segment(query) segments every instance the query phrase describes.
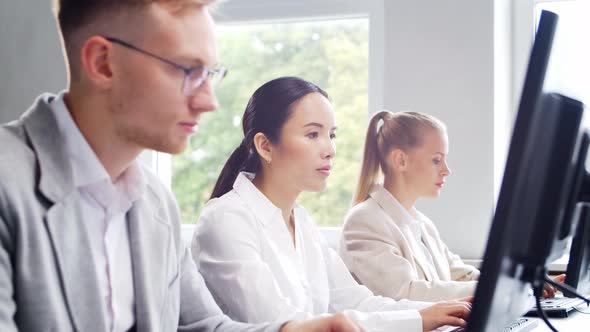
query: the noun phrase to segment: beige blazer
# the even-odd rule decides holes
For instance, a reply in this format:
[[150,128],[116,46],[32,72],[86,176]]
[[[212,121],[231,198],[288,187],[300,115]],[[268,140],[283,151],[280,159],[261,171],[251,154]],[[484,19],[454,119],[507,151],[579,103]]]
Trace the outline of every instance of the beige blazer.
[[[432,221],[415,209],[410,213],[381,185],[374,185],[368,199],[352,208],[345,219],[340,246],[340,255],[355,278],[377,294],[393,298],[397,300],[405,298],[410,300],[435,301],[454,299],[473,295],[480,270],[463,263],[459,256],[452,253],[444,243]],[[432,262],[422,255],[418,255],[418,250],[423,250],[410,229],[412,222],[417,223],[421,229],[424,244],[432,258]]]

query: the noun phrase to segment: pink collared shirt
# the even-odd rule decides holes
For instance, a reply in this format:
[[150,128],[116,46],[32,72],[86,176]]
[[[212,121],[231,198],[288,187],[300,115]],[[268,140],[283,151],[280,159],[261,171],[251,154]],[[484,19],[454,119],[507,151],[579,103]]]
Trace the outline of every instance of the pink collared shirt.
[[92,259],[95,264],[102,297],[100,300],[109,323],[110,331],[116,332],[129,330],[135,324],[135,299],[129,236],[126,214],[134,202],[144,193],[146,184],[142,172],[136,160],[114,183],[73,120],[64,101],[63,91],[57,98],[51,101],[50,106],[54,112],[73,173],[74,184],[81,198],[82,209],[84,218],[80,222],[86,223],[90,241]]

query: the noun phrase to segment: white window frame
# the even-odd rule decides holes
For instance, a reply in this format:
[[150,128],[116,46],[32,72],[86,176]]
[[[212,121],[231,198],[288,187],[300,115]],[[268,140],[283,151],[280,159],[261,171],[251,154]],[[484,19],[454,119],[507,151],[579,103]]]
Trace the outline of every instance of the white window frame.
[[[526,1],[514,1],[513,39],[512,44],[513,49],[512,56],[513,80],[514,112],[516,112],[523,82],[527,66],[531,47],[533,43],[536,25],[535,8],[537,4],[546,3],[571,2],[573,0],[528,0]],[[570,243],[567,248],[565,254],[554,262],[550,263],[548,267],[549,271],[558,272],[565,272],[569,258]]]
[[216,23],[225,25],[251,23],[279,23],[318,20],[329,20],[359,18],[368,18],[369,22],[369,87],[368,91],[369,113],[373,110],[383,109],[384,63],[383,41],[384,35],[384,0],[372,0],[368,1],[346,0],[225,0],[220,6],[214,16]]
[[[505,161],[510,137],[500,137],[500,132],[504,131],[506,127],[512,124],[517,112],[531,49],[534,39],[536,25],[535,8],[537,4],[551,2],[568,2],[573,0],[520,0],[511,2],[512,19],[511,22],[510,63],[510,73],[511,91],[510,112],[507,114],[497,109],[495,112],[495,137],[496,145],[494,175],[494,183],[495,199],[497,199],[503,174]],[[494,201],[494,206],[498,202]]]
[[[524,1],[513,1],[514,18],[513,23],[513,37],[512,46],[513,50],[512,54],[513,82],[513,104],[517,106],[524,78],[531,47],[534,39],[535,29],[535,8],[537,4],[546,3],[571,2],[573,0],[528,0]],[[517,107],[514,107],[514,113]]]
[[152,150],[146,150],[140,154],[140,158],[141,162],[150,167],[151,169],[158,177],[168,189],[171,189],[172,173],[171,159],[171,155],[166,153],[157,152]]
[[[369,107],[367,117],[372,110],[383,109],[384,83],[383,69],[384,63],[383,41],[384,35],[384,27],[383,0],[372,0],[368,2],[353,0],[254,0],[246,1],[238,0],[225,0],[213,14],[214,19],[218,25],[226,25],[250,23],[274,23],[297,22],[316,20],[328,20],[358,18],[369,18],[369,84],[368,95]],[[152,169],[171,191],[172,173],[171,155],[152,151],[148,151],[142,154],[141,158],[146,164],[151,165]],[[338,247],[338,241],[339,227],[319,227],[333,249]],[[194,224],[182,224],[184,241],[189,241],[189,236],[194,229]]]
[[[368,91],[369,111],[383,109],[384,55],[383,48],[384,28],[383,0],[372,0],[367,2],[354,0],[253,0],[247,1],[239,0],[225,0],[212,12],[217,25],[227,25],[251,23],[274,23],[297,22],[316,20],[328,20],[358,18],[369,18],[369,87]],[[141,155],[142,161],[151,167],[155,173],[167,187],[171,190],[172,174],[172,168],[171,155],[152,151],[148,151]]]

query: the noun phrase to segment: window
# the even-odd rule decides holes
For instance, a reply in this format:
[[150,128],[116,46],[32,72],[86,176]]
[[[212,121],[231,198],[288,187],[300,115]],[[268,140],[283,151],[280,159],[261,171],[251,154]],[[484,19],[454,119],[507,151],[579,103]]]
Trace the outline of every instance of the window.
[[586,34],[590,29],[588,18],[590,14],[590,2],[583,0],[554,1],[537,1],[535,8],[535,16],[538,20],[541,10],[546,9],[559,15],[559,19],[546,80],[546,87],[548,91],[555,91],[579,100],[588,105],[590,101],[590,60],[590,44],[587,40]]
[[217,91],[220,107],[216,112],[205,114],[197,134],[191,138],[190,145],[185,153],[171,158],[171,186],[181,208],[182,220],[186,223],[195,223],[209,197],[216,180],[224,163],[243,137],[241,118],[248,100],[256,88],[269,80],[282,76],[298,76],[313,82],[328,92],[335,110],[338,125],[337,152],[334,171],[328,181],[328,189],[322,193],[304,193],[298,200],[311,214],[319,225],[339,226],[349,208],[360,166],[364,133],[366,129],[368,112],[368,19],[364,18],[285,23],[227,25],[218,27],[218,52],[222,63],[230,69],[228,75]]
[[[587,19],[590,14],[590,2],[583,0],[555,0],[551,1],[537,1],[535,8],[536,23],[542,10],[548,10],[558,14],[559,18],[547,74],[545,90],[553,92],[557,92],[580,101],[586,105],[586,112],[590,111],[590,75],[590,44],[587,40],[586,32],[590,30],[590,23]],[[584,118],[585,125],[590,129],[590,117],[587,113]],[[590,156],[586,162],[588,169],[590,165]]]
[[550,10],[560,16],[546,79],[548,90],[558,92],[581,101],[588,105],[590,101],[590,62],[590,45],[587,41],[586,32],[590,30],[590,2],[581,0],[572,0],[568,1],[537,1],[535,9],[537,21],[542,9]]
[[[590,56],[590,46],[584,33],[590,30],[590,24],[587,20],[590,10],[590,2],[583,0],[553,0],[551,1],[536,1],[535,8],[535,22],[538,22],[542,10],[548,10],[559,15],[558,25],[554,39],[551,56],[545,80],[545,90],[551,92],[557,92],[581,101],[587,105],[590,103],[590,64],[588,60]],[[568,260],[571,242],[571,238],[567,247],[564,256],[552,264],[564,270]],[[584,118],[586,127],[590,127],[590,117],[586,114]],[[590,157],[586,162],[588,168],[590,161]]]

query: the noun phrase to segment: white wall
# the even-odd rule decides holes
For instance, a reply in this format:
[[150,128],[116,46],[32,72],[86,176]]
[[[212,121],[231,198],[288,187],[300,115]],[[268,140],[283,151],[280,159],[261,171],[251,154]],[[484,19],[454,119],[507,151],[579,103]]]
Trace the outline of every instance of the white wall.
[[384,107],[392,111],[409,110],[433,114],[447,124],[450,142],[449,163],[453,173],[449,178],[440,198],[436,200],[422,201],[417,205],[438,225],[443,237],[454,251],[467,258],[473,258],[482,256],[493,209],[494,121],[494,0],[466,0],[444,1],[414,0],[410,1],[385,1],[385,54]]
[[0,44],[3,48],[0,52],[0,123],[2,123],[16,119],[32,104],[36,96],[43,92],[58,92],[66,87],[66,74],[64,61],[61,54],[61,48],[54,20],[50,8],[50,0],[29,0],[27,1],[0,1]]

